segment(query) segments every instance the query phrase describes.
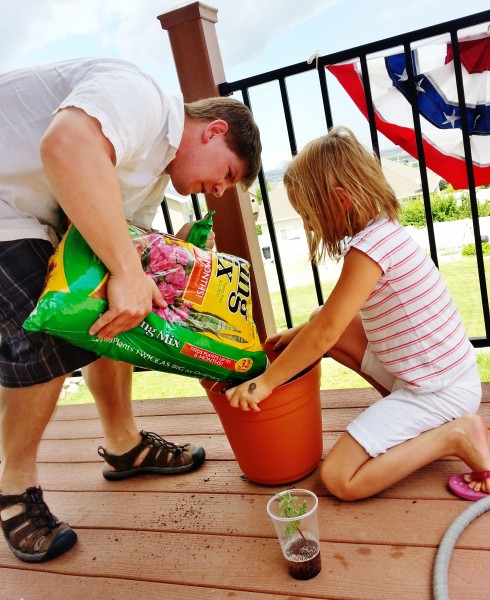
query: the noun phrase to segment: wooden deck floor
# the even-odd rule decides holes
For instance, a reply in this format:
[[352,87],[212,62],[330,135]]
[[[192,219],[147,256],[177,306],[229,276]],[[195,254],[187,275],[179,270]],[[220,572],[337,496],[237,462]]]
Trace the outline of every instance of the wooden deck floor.
[[[33,567],[17,560],[0,539],[0,598],[7,600],[145,599],[200,600],[233,598],[251,600],[310,598],[336,599],[421,600],[432,598],[432,568],[438,544],[452,520],[470,505],[446,491],[447,477],[465,466],[456,459],[441,460],[425,468],[376,497],[354,503],[343,503],[328,495],[319,482],[318,471],[294,485],[314,490],[320,497],[319,514],[321,538],[322,571],[314,580],[299,582],[288,575],[273,528],[265,509],[268,498],[281,489],[252,484],[242,476],[216,414],[207,398],[135,401],[135,409],[141,429],[158,432],[173,441],[201,443],[207,449],[207,463],[197,472],[175,477],[144,476],[115,483],[106,482],[101,475],[97,447],[103,440],[94,405],[60,406],[46,432],[40,451],[40,478],[52,512],[72,524],[80,538],[74,549],[59,559]],[[490,563],[490,513],[486,513],[462,533],[450,565],[450,598],[490,599],[486,577]],[[322,391],[324,449],[329,449],[351,419],[377,397],[373,390]],[[485,384],[482,413],[490,422],[490,384]]]

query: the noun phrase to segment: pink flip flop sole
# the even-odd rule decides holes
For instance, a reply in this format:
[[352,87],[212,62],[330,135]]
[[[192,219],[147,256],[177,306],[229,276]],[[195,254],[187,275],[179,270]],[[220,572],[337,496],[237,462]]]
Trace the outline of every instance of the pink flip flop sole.
[[467,473],[455,474],[448,479],[448,486],[451,491],[458,496],[466,500],[473,501],[477,501],[490,495],[488,493],[478,492],[471,489],[464,479],[464,475],[480,475],[483,477],[490,477],[490,472],[476,473],[467,472]]

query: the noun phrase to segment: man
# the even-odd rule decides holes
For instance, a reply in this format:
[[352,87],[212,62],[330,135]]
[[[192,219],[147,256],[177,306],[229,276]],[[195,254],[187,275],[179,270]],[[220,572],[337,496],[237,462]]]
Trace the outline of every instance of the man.
[[[2,476],[0,482],[0,520],[6,541],[16,557],[28,562],[41,562],[63,554],[75,544],[77,535],[66,523],[56,520],[45,503],[38,480],[36,454],[44,430],[51,417],[66,374],[84,366],[84,377],[98,407],[106,443],[98,451],[105,461],[103,473],[107,480],[120,479],[141,473],[178,474],[200,467],[205,457],[204,448],[173,444],[154,434],[138,431],[131,409],[131,365],[103,359],[51,336],[26,332],[21,325],[33,309],[42,290],[48,260],[63,231],[64,214],[73,222],[109,271],[107,311],[90,327],[90,333],[106,340],[138,325],[154,306],[166,306],[154,282],[145,275],[127,230],[126,221],[150,227],[169,179],[180,194],[211,193],[221,197],[226,188],[241,182],[248,188],[259,171],[261,145],[258,130],[247,107],[233,99],[215,98],[184,105],[180,96],[166,95],[150,77],[128,62],[110,59],[81,59],[36,66],[0,76],[0,351],[0,394],[2,457]],[[177,234],[185,239],[189,226]]]

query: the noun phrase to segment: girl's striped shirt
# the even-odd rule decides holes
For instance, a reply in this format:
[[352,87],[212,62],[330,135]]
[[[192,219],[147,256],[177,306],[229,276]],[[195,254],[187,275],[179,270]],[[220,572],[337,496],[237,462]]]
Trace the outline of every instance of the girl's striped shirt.
[[399,223],[383,218],[372,223],[348,242],[347,248],[355,247],[379,264],[383,272],[372,293],[362,308],[360,314],[369,344],[386,369],[401,380],[409,388],[422,391],[435,391],[449,384],[475,361],[475,354],[453,300],[438,270],[431,259]]

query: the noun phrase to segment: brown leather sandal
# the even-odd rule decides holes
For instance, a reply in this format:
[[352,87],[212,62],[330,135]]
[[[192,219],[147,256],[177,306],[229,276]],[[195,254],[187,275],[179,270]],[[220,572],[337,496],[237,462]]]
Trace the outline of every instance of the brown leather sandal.
[[5,520],[0,517],[2,530],[8,545],[16,557],[25,562],[35,563],[50,560],[67,552],[77,542],[77,534],[65,523],[58,520],[50,511],[43,499],[43,493],[41,487],[32,487],[27,489],[25,493],[20,495],[8,495],[0,494],[0,511],[12,506],[20,504],[24,506],[24,511],[18,515]]
[[[109,470],[105,465],[102,469],[103,476],[108,480],[121,480],[136,475],[148,473],[167,475],[179,474],[194,470],[201,466],[205,459],[205,448],[188,445],[178,445],[168,441],[154,433],[141,431],[142,440],[136,447],[121,456],[111,455],[103,447],[99,446],[98,453],[114,470]],[[147,453],[139,466],[133,466],[143,451]]]

